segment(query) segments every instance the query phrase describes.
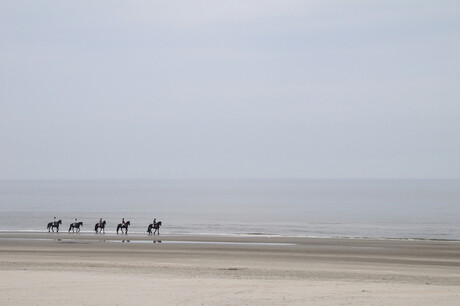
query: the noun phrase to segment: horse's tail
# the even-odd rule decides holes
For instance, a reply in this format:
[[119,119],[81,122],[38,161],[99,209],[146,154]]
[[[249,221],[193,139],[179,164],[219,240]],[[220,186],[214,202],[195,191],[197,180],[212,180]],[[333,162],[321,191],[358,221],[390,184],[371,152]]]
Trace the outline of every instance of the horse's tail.
[[121,229],[121,224],[118,224],[117,228],[116,232],[117,230],[117,234],[118,234],[120,227]]
[[94,230],[97,231],[98,227],[98,223],[96,223],[95,226]]
[[51,223],[48,223],[47,228],[48,229],[50,229],[51,225]]

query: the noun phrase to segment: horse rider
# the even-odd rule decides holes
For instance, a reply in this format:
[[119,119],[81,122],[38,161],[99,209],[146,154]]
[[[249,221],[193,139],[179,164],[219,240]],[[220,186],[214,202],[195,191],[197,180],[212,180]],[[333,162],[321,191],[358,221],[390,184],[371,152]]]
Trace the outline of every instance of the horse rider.
[[75,220],[73,226],[76,227],[77,225],[77,218],[75,218]]
[[56,217],[54,217],[53,221],[53,225],[57,225],[56,224],[57,220],[56,222]]
[[125,221],[123,217],[122,220],[121,224],[124,226],[125,225]]
[[156,223],[156,218],[154,218],[153,223],[153,228],[156,228],[157,222]]
[[102,218],[100,218],[99,223],[99,227],[102,227],[102,222],[103,224]]

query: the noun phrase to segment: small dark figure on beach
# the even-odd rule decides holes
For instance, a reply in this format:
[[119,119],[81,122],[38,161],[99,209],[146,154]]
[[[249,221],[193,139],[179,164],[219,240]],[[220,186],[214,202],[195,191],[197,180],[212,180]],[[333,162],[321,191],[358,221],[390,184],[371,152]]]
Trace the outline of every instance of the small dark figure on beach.
[[153,234],[154,236],[156,232],[159,236],[160,233],[159,232],[160,226],[161,228],[162,223],[161,221],[157,222],[156,223],[156,219],[154,219],[152,224],[149,225],[147,231],[150,234],[152,234],[152,229],[154,229]]
[[100,233],[105,233],[105,229],[106,221],[102,221],[102,218],[100,218],[99,222],[95,224],[95,231],[97,234],[99,229],[100,231]]
[[84,226],[83,225],[83,222],[77,222],[77,218],[75,218],[75,222],[70,225],[68,232],[70,232],[72,229],[72,232],[78,232],[76,233],[80,232],[80,227]]
[[56,228],[56,232],[59,232],[59,225],[63,223],[62,222],[61,220],[56,221],[56,217],[55,216],[53,222],[48,223],[47,228],[50,233],[50,229],[53,233],[54,232],[54,228]]
[[[130,221],[124,222],[124,218],[123,217],[122,223],[118,224],[117,229],[117,235],[120,229],[122,234],[124,233],[127,234],[128,232],[128,228],[130,225]],[[122,231],[125,230],[125,232]]]

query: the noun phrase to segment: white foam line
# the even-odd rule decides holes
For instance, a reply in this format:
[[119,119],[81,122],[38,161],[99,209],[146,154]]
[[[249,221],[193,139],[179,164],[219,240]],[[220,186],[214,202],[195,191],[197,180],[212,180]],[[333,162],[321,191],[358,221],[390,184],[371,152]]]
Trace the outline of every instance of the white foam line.
[[212,244],[227,245],[241,245],[272,246],[293,246],[297,244],[291,243],[268,243],[246,242],[224,242],[202,241],[167,241],[155,240],[151,241],[147,240],[132,240],[126,239],[125,241],[113,240],[107,240],[107,242],[114,242],[121,243],[125,242],[132,243],[155,243],[178,244],[207,244],[214,245]]

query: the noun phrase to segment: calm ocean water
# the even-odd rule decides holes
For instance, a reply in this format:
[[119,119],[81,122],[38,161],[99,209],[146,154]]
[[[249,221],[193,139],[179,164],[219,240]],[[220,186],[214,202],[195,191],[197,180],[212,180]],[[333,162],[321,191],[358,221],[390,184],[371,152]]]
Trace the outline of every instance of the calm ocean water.
[[271,235],[317,237],[362,237],[387,238],[460,239],[460,180],[109,180],[51,181],[0,181],[0,230],[46,231],[46,225],[55,216],[63,221],[62,231],[66,231],[74,218],[84,222],[83,231],[91,232],[99,218],[106,219],[108,232],[113,233],[123,217],[131,222],[130,232],[144,233],[154,217],[163,222],[162,234]]

